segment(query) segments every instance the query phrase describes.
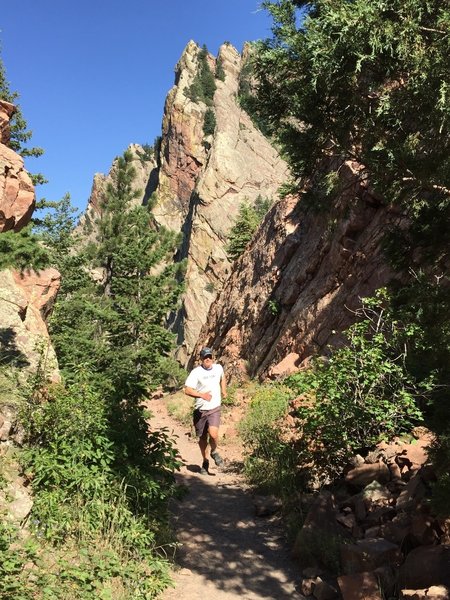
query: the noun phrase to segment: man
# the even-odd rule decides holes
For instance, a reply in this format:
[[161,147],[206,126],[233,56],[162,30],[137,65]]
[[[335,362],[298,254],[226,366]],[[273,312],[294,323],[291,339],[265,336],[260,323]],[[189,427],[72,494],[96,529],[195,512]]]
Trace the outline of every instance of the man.
[[194,415],[194,424],[203,461],[200,473],[204,475],[208,474],[209,462],[206,453],[209,439],[211,457],[217,466],[222,466],[224,461],[217,451],[221,409],[221,399],[227,396],[226,382],[222,366],[214,362],[211,348],[205,347],[200,351],[201,364],[193,369],[186,379],[184,393],[195,398]]

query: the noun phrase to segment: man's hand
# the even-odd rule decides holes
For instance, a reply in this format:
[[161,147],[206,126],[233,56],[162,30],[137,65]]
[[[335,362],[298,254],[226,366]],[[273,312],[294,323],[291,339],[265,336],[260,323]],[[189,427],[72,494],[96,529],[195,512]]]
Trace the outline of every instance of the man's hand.
[[205,392],[202,397],[205,401],[211,401],[212,397],[212,394],[209,392]]

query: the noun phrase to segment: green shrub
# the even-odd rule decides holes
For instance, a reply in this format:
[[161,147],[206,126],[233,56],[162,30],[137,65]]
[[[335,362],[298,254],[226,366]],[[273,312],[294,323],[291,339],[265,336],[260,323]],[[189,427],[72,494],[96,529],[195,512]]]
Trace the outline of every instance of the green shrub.
[[206,47],[204,45],[198,55],[199,67],[193,82],[190,87],[185,90],[186,96],[194,102],[202,101],[209,106],[213,104],[213,99],[216,88],[214,77],[209,65],[208,58],[208,52]]
[[225,71],[223,67],[223,60],[219,57],[216,62],[215,77],[220,80],[225,82]]
[[170,583],[168,562],[156,556],[143,556],[137,561],[135,553],[122,552],[116,547],[111,546],[104,538],[91,539],[89,544],[78,542],[74,545],[58,549],[44,544],[41,539],[30,534],[25,541],[14,526],[2,521],[0,525],[0,599],[32,600],[39,598],[46,600],[65,600],[72,597],[82,600],[94,598],[108,599],[119,598],[123,600],[148,600],[157,597]]
[[281,495],[290,495],[297,485],[297,479],[295,455],[289,444],[282,440],[277,426],[286,414],[290,397],[292,396],[291,390],[285,387],[277,385],[267,385],[261,387],[253,396],[248,413],[240,424],[240,433],[246,449],[245,468],[245,473],[251,483],[263,492],[274,493]]
[[328,360],[316,360],[312,369],[289,377],[285,382],[297,395],[309,391],[314,397],[314,402],[301,404],[296,410],[298,437],[296,444],[299,460],[304,465],[313,465],[312,470],[321,482],[338,475],[352,454],[370,447],[383,438],[388,438],[410,429],[413,424],[421,421],[422,415],[419,405],[426,397],[433,385],[432,380],[416,383],[405,367],[407,337],[413,334],[413,330],[392,319],[386,309],[387,295],[382,289],[375,298],[365,299],[360,313],[364,318],[346,330],[347,345],[332,352]]
[[203,132],[205,136],[213,135],[215,130],[216,124],[216,120],[214,112],[211,108],[208,108],[205,113],[203,127]]
[[256,198],[254,206],[250,205],[248,199],[244,200],[239,209],[238,217],[230,232],[228,242],[226,249],[229,260],[236,260],[244,251],[262,220],[271,206],[272,202],[269,198],[264,198],[260,195]]

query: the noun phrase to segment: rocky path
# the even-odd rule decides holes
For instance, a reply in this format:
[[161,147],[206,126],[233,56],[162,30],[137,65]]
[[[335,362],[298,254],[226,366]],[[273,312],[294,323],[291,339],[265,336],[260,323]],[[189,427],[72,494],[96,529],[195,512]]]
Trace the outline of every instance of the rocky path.
[[173,518],[179,541],[182,545],[177,555],[178,568],[173,575],[175,586],[164,593],[162,600],[173,600],[182,597],[186,600],[208,599],[227,600],[239,598],[245,600],[268,599],[281,600],[300,596],[295,588],[298,569],[291,560],[278,517],[256,517],[252,497],[241,476],[232,467],[235,450],[226,446],[222,447],[221,453],[227,461],[227,467],[220,470],[213,465],[207,477],[199,474],[199,451],[195,440],[189,437],[189,432],[169,416],[163,400],[152,400],[149,407],[153,414],[151,421],[152,427],[167,428],[174,437],[183,460],[183,465],[176,479],[188,488],[186,498],[173,504]]

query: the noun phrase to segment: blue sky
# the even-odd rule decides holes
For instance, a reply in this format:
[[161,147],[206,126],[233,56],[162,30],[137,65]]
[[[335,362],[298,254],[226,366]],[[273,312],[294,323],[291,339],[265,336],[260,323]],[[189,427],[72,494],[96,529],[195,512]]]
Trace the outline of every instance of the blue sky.
[[174,68],[189,39],[207,47],[215,56],[222,42],[230,41],[240,52],[244,42],[269,37],[271,22],[269,15],[259,7],[260,0],[190,0],[167,0],[160,2],[149,0],[14,0],[3,5],[0,14],[0,33],[1,53],[11,90],[19,92],[22,111],[33,134],[32,144],[44,148],[45,154],[38,159],[27,159],[27,168],[33,172],[42,172],[50,183],[37,187],[37,196],[57,201],[68,191],[75,206],[84,209],[88,200],[94,173],[108,171],[114,157],[122,153],[130,143],[152,143],[160,133],[165,96],[174,83]]

